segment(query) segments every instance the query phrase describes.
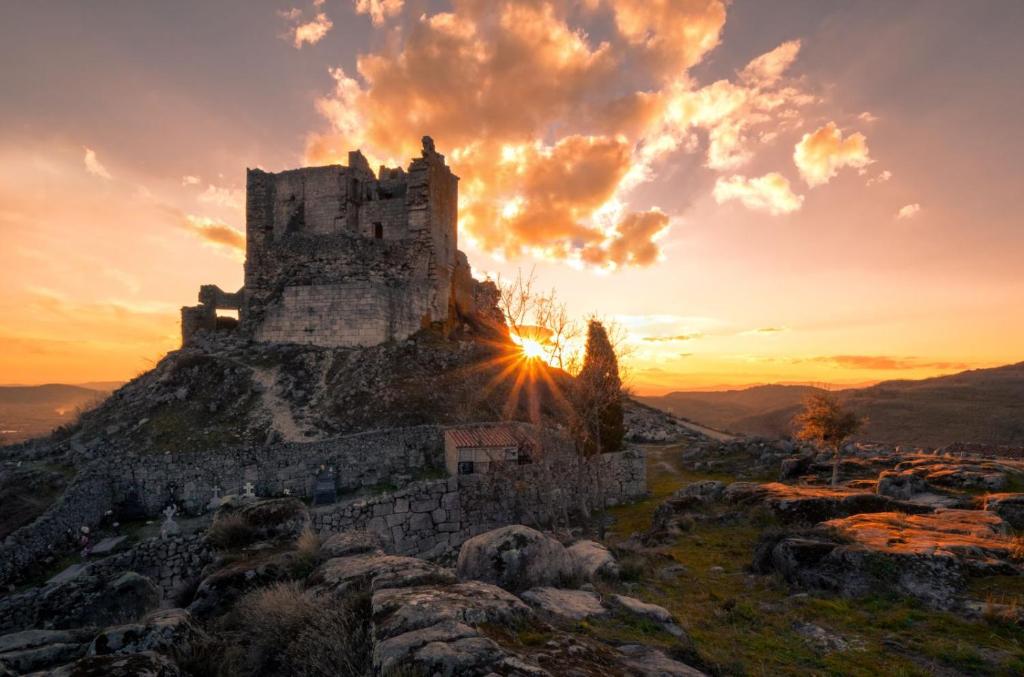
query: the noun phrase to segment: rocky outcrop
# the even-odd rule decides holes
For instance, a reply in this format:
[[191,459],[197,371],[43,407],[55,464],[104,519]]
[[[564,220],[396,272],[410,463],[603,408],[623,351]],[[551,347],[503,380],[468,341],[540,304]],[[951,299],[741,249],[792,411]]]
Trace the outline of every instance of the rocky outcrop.
[[303,561],[295,551],[268,555],[258,555],[229,564],[207,575],[199,584],[188,608],[189,612],[200,618],[207,618],[224,613],[244,594],[253,589],[281,581],[293,580],[302,572]]
[[825,520],[864,513],[899,511],[911,514],[929,512],[932,508],[870,493],[846,489],[805,486],[795,486],[778,483],[761,484],[745,482],[735,482],[724,489],[723,499],[734,504],[743,505],[763,505],[785,523],[815,524]]
[[555,539],[523,525],[512,525],[481,534],[470,539],[463,544],[458,557],[457,570],[460,580],[473,579],[493,583],[513,592],[541,586],[556,586],[572,577],[573,565],[566,548]]
[[373,591],[389,588],[397,588],[431,584],[447,584],[456,582],[455,574],[450,570],[417,558],[384,554],[377,552],[369,552],[349,556],[330,559],[320,566],[309,579],[312,584],[342,594],[351,590],[362,589]]
[[562,589],[550,587],[539,587],[525,591],[520,595],[523,600],[539,610],[557,617],[574,621],[582,620],[587,618],[606,615],[609,611],[602,603],[601,598],[595,593],[590,591]]
[[895,593],[914,597],[932,608],[947,609],[957,607],[969,576],[1012,575],[1021,572],[1012,540],[1004,534],[1004,524],[997,516],[979,511],[939,510],[932,514],[910,515],[895,513],[860,514],[824,522],[820,527],[802,532],[784,532],[766,536],[755,553],[754,569],[763,572],[777,571],[790,583],[802,588],[825,590],[846,596],[861,596],[879,593]]
[[167,656],[153,652],[145,652],[140,654],[93,656],[87,657],[48,673],[49,677],[180,677],[182,672],[175,662]]
[[1024,494],[1016,493],[1003,493],[999,494],[988,494],[982,501],[984,509],[996,514],[1010,525],[1013,529],[1024,529]]
[[146,616],[140,623],[110,627],[98,634],[91,643],[88,650],[89,655],[132,654],[153,651],[171,656],[191,656],[195,649],[208,639],[206,633],[193,619],[190,613],[185,609],[176,608],[157,611]]
[[0,675],[6,669],[16,674],[23,674],[60,666],[77,659],[85,654],[92,632],[86,629],[66,630],[37,630],[33,629],[0,636]]

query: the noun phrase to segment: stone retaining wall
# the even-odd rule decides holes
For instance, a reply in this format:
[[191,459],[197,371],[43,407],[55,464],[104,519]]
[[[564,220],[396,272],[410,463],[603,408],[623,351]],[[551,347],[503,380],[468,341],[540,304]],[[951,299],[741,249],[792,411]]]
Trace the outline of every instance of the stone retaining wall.
[[645,456],[642,450],[632,449],[620,453],[603,455],[600,460],[580,468],[572,464],[560,467],[547,464],[514,467],[514,471],[499,476],[475,475],[415,483],[397,492],[316,509],[312,513],[313,526],[319,533],[339,532],[352,529],[372,531],[379,534],[391,552],[431,558],[454,552],[468,538],[496,527],[517,523],[540,525],[560,516],[562,505],[571,513],[585,500],[591,501],[603,495],[606,505],[612,505],[643,496],[646,492]]
[[148,539],[123,552],[88,563],[78,572],[64,581],[36,587],[0,598],[0,635],[40,626],[41,619],[36,618],[42,599],[65,596],[73,598],[72,590],[89,577],[111,582],[130,570],[149,577],[161,591],[162,606],[173,606],[177,594],[197,576],[204,566],[213,560],[214,554],[199,535],[171,537],[167,539],[155,538]]

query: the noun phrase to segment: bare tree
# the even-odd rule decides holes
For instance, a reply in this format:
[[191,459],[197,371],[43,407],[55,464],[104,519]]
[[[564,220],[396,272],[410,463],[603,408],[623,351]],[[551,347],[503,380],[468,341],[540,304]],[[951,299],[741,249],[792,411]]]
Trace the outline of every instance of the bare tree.
[[863,426],[865,420],[852,412],[845,410],[834,395],[827,393],[817,393],[808,397],[804,404],[804,409],[794,419],[793,423],[797,429],[796,436],[800,439],[814,442],[833,451],[833,464],[831,484],[834,488],[838,484],[839,466],[842,444]]
[[499,307],[504,315],[510,331],[518,339],[530,338],[537,341],[547,352],[553,365],[566,371],[572,360],[572,347],[581,334],[579,324],[571,317],[565,304],[559,299],[555,288],[545,292],[536,290],[535,270],[531,269],[527,276],[519,269],[514,277],[506,281],[498,277],[497,284],[499,291]]

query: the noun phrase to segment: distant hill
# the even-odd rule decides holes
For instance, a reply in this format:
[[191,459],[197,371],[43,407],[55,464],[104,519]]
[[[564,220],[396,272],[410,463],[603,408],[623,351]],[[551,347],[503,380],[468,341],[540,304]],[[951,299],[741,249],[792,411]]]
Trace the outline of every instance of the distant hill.
[[[860,439],[927,446],[940,446],[954,442],[977,442],[989,444],[1024,445],[1024,366],[1023,362],[996,368],[972,370],[953,375],[920,380],[892,380],[867,387],[835,391],[836,395],[852,409],[869,418]],[[711,427],[730,432],[777,436],[791,433],[790,422],[810,393],[823,391],[812,386],[766,385],[719,392],[675,392],[662,396],[637,398],[648,404]]]
[[[44,435],[58,426],[74,420],[78,412],[104,400],[114,388],[88,388],[80,386],[63,384],[46,384],[34,386],[0,386],[0,440],[7,443]],[[112,382],[97,385],[116,387],[118,384]]]

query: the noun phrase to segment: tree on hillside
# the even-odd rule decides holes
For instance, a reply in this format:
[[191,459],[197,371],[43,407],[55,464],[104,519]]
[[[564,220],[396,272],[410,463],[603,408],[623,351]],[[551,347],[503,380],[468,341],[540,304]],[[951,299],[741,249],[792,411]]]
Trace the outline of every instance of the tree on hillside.
[[605,481],[602,474],[603,454],[619,451],[622,447],[625,433],[623,415],[623,394],[617,356],[603,324],[593,318],[588,325],[586,349],[581,368],[572,385],[570,399],[573,408],[571,426],[577,454],[576,466],[577,472],[576,482],[581,500],[580,509],[585,521],[597,526],[597,536],[604,537]]
[[861,428],[865,420],[854,413],[844,409],[835,396],[828,393],[817,393],[809,396],[805,401],[803,410],[793,420],[797,438],[810,441],[833,451],[833,466],[831,483],[834,488],[838,484],[839,462],[843,443]]
[[623,392],[616,353],[610,341],[604,325],[593,318],[588,324],[587,341],[583,362],[573,387],[573,402],[575,417],[573,428],[578,450],[581,456],[588,457],[621,449],[625,432],[623,417]]

